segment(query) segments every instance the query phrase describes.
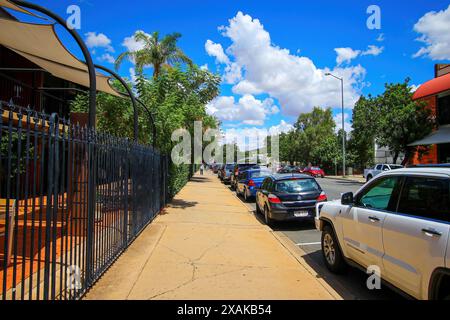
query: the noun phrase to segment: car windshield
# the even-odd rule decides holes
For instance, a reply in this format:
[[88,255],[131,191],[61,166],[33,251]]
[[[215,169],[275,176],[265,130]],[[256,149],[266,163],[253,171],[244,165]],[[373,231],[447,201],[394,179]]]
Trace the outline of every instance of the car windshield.
[[318,167],[312,167],[311,170],[313,170],[317,171],[322,170]]
[[275,184],[275,189],[277,192],[288,193],[295,193],[315,191],[319,191],[320,189],[319,185],[317,183],[314,179],[295,179],[291,180],[284,180],[280,181]]
[[272,173],[269,171],[255,171],[250,173],[251,178],[260,178],[269,176]]
[[227,170],[232,170],[234,168],[234,164],[227,164],[226,167]]

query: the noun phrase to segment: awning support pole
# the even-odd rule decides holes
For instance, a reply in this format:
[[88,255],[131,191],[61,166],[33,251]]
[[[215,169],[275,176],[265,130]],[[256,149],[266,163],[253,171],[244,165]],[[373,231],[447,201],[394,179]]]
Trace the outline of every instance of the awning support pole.
[[134,118],[133,124],[134,126],[134,140],[137,141],[138,139],[138,111],[136,101],[136,99],[131,89],[125,81],[115,72],[103,66],[99,65],[95,65],[95,67],[99,69],[109,73],[121,83],[125,88],[131,100],[133,106]]
[[76,41],[82,52],[88,69],[90,87],[89,88],[89,117],[88,126],[95,129],[96,111],[96,76],[94,64],[91,56],[87,47],[79,35],[76,31],[68,27],[67,23],[63,18],[49,10],[43,7],[36,4],[25,1],[19,0],[11,0],[9,1],[19,6],[34,10],[35,10],[48,16],[54,20],[66,29],[72,36]]

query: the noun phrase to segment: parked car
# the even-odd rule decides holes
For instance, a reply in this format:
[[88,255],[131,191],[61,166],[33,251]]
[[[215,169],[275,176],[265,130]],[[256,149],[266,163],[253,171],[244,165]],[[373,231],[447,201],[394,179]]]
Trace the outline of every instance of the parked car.
[[301,169],[297,166],[292,165],[288,165],[279,169],[277,173],[283,174],[284,173],[300,173],[301,171]]
[[260,187],[262,183],[265,178],[272,174],[272,172],[266,168],[260,169],[252,169],[241,171],[239,175],[237,180],[237,184],[236,193],[243,196],[245,201],[248,201],[256,196],[256,191]]
[[264,214],[265,221],[269,226],[274,221],[282,221],[297,220],[314,219],[315,215],[315,207],[318,202],[327,201],[327,196],[315,179],[310,176],[302,174],[273,174],[265,179],[256,194],[256,212]]
[[211,169],[214,174],[217,174],[219,169],[219,164],[215,164],[217,163],[211,165]]
[[377,266],[385,282],[401,290],[409,296],[419,299],[450,299],[450,166],[437,168],[421,167],[386,171],[367,183],[354,195],[350,193],[343,194],[341,200],[317,205],[316,228],[322,232],[322,250],[324,261],[328,269],[337,273],[344,271],[347,265],[357,266],[366,271],[369,266]]
[[231,173],[230,183],[232,190],[236,190],[237,184],[237,178],[240,172],[251,168],[253,167],[255,168],[259,168],[259,166],[255,163],[237,163],[239,164],[235,164],[233,170],[232,175]]
[[369,169],[365,169],[364,172],[364,179],[365,177],[366,181],[369,181],[376,176],[383,172],[393,170],[400,169],[404,167],[400,165],[388,164],[379,164],[374,167]]
[[221,177],[223,183],[230,183],[232,174],[234,169],[235,165],[234,163],[229,163],[223,166]]
[[323,170],[319,167],[307,167],[300,171],[304,174],[307,174],[314,177],[319,177],[324,178],[325,176],[325,174]]
[[219,164],[218,166],[217,175],[220,180],[222,180],[223,170],[225,165],[223,164]]

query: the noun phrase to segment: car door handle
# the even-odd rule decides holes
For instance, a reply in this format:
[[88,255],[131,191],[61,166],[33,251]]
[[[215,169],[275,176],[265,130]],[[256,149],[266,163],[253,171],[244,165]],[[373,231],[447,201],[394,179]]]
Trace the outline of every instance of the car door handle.
[[381,220],[377,217],[373,216],[369,216],[368,219],[373,222],[378,222]]
[[442,233],[437,231],[437,230],[429,228],[430,229],[422,229],[422,232],[428,235],[433,236],[441,236],[442,234]]

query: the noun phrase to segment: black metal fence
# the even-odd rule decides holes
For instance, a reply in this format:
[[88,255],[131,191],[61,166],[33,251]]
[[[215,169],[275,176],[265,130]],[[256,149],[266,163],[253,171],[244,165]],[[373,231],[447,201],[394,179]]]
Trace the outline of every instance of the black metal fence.
[[167,196],[167,158],[150,146],[144,146],[126,139],[103,134],[59,118],[54,114],[50,116],[0,103],[1,120],[0,195],[0,298],[4,300],[27,299],[79,299],[86,291],[154,218],[165,204]]

